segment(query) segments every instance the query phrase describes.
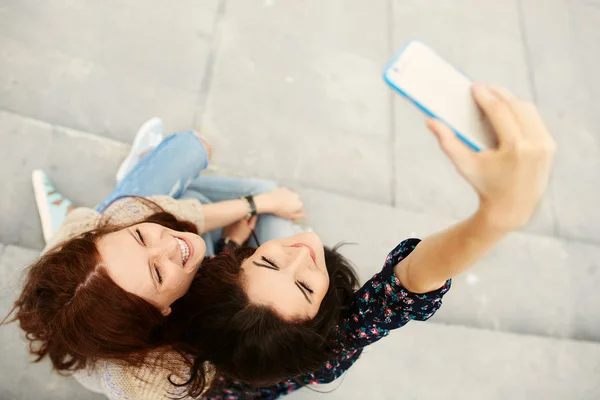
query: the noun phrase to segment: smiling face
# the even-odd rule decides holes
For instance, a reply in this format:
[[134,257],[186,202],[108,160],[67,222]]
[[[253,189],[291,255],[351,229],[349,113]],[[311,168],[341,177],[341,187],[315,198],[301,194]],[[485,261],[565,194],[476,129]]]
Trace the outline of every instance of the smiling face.
[[260,246],[253,255],[244,261],[241,267],[244,274],[244,285],[249,298],[254,303],[272,306],[284,319],[311,319],[316,316],[329,285],[329,277],[325,262],[325,257],[323,245],[318,236],[310,231],[286,238],[271,240]]
[[193,233],[175,231],[154,223],[140,223],[106,235],[99,240],[97,245],[101,258],[101,263],[107,270],[112,280],[126,291],[137,295],[155,305],[165,316],[171,312],[170,305],[186,293],[206,253],[206,246],[204,240],[199,236]]

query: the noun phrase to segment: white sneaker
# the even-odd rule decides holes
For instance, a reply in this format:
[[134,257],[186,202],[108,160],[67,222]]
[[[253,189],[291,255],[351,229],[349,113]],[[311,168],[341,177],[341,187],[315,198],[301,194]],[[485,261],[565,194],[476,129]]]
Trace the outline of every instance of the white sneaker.
[[122,181],[122,180],[131,170],[143,156],[153,149],[158,146],[163,139],[164,131],[164,124],[161,118],[154,117],[143,124],[137,132],[132,145],[131,151],[119,167],[116,176],[117,185]]
[[41,170],[34,170],[32,173],[32,182],[39,214],[42,226],[43,236],[46,244],[60,227],[66,218],[68,214],[73,208],[72,202],[57,191],[45,173]]

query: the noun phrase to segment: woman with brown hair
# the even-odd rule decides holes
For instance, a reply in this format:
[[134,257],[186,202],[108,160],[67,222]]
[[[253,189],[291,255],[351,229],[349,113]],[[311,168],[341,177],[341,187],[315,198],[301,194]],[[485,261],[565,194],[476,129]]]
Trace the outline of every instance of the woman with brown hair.
[[[97,321],[98,329],[118,343],[94,343],[91,351],[69,345],[75,338],[63,337],[59,346],[38,354],[51,356],[56,367],[61,369],[90,367],[91,362],[102,374],[103,387],[110,398],[163,398],[180,393],[211,398],[274,398],[307,384],[331,381],[341,375],[360,356],[362,349],[413,319],[428,320],[441,305],[441,298],[450,288],[450,278],[470,267],[509,232],[527,223],[546,187],[555,145],[533,105],[518,99],[504,89],[477,83],[473,90],[474,97],[497,133],[499,144],[497,148],[478,153],[471,152],[442,122],[430,120],[427,125],[435,134],[443,150],[463,176],[479,194],[480,206],[471,217],[447,229],[422,240],[412,239],[402,242],[390,252],[381,271],[354,293],[356,278],[346,261],[334,251],[325,249],[317,235],[308,232],[267,241],[258,247],[234,249],[204,262],[188,291],[171,305],[172,312],[166,317],[156,307],[152,318],[150,309],[144,311],[144,321],[133,320],[109,330],[105,321]],[[48,350],[54,337],[38,335],[36,329],[25,326],[44,306],[38,278],[24,293],[18,303],[18,318],[32,340],[39,339]],[[130,381],[123,383],[119,361],[138,366],[130,376],[137,376],[135,390],[130,390]],[[73,314],[43,321],[41,331],[63,326],[71,320]],[[162,214],[148,217],[147,224],[160,224],[165,219],[172,223],[174,218]],[[164,235],[172,234],[165,228],[155,228],[168,233],[151,234],[150,247]],[[96,256],[94,266],[109,261],[107,257]],[[69,292],[61,304],[68,304],[77,293]],[[170,373],[175,386],[162,386]],[[127,307],[141,309],[146,305],[129,302]],[[162,344],[164,351],[159,359],[153,358],[156,353]],[[111,296],[103,295],[101,301],[113,302]],[[119,344],[118,335],[127,335]],[[77,309],[84,317],[85,309]]]
[[[255,228],[258,241],[299,230],[290,221],[302,216],[303,207],[298,195],[267,180],[198,175],[207,166],[211,150],[206,141],[191,131],[170,135],[134,165],[104,202],[94,209],[69,207],[70,202],[59,194],[41,171],[34,171],[34,186],[47,245],[41,257],[29,269],[22,294],[15,304],[16,317],[31,343],[31,350],[38,360],[48,356],[58,371],[81,371],[95,366],[95,361],[109,359],[135,365],[148,358],[148,351],[166,345],[164,327],[173,302],[186,292],[204,258],[215,254],[215,248],[223,244],[221,239],[235,239],[232,229],[247,224]],[[87,387],[104,393],[94,379],[87,379],[84,372],[76,375]],[[157,128],[156,124],[146,123],[137,134],[135,143]]]

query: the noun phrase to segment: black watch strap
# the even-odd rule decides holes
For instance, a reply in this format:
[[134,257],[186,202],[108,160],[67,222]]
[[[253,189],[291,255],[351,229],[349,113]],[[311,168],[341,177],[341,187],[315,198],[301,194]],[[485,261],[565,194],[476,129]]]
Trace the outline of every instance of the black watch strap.
[[239,248],[240,246],[240,244],[234,241],[228,237],[225,237],[223,241],[225,248]]

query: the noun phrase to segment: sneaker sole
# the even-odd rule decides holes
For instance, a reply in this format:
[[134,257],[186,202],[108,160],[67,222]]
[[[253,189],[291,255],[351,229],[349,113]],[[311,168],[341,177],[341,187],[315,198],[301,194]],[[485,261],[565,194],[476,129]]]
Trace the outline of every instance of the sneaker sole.
[[138,154],[138,147],[141,146],[141,137],[149,131],[151,131],[151,127],[159,125],[164,129],[163,122],[161,118],[155,117],[147,121],[139,128],[137,132],[129,154],[127,156],[119,166],[116,175],[116,180],[118,185],[122,179],[123,180],[126,175],[126,172],[130,170],[139,160],[134,160],[134,154]]
[[34,170],[32,173],[32,181],[35,197],[42,227],[42,231],[45,242],[47,243],[53,234],[51,219],[51,215],[45,189],[43,172],[40,170]]

